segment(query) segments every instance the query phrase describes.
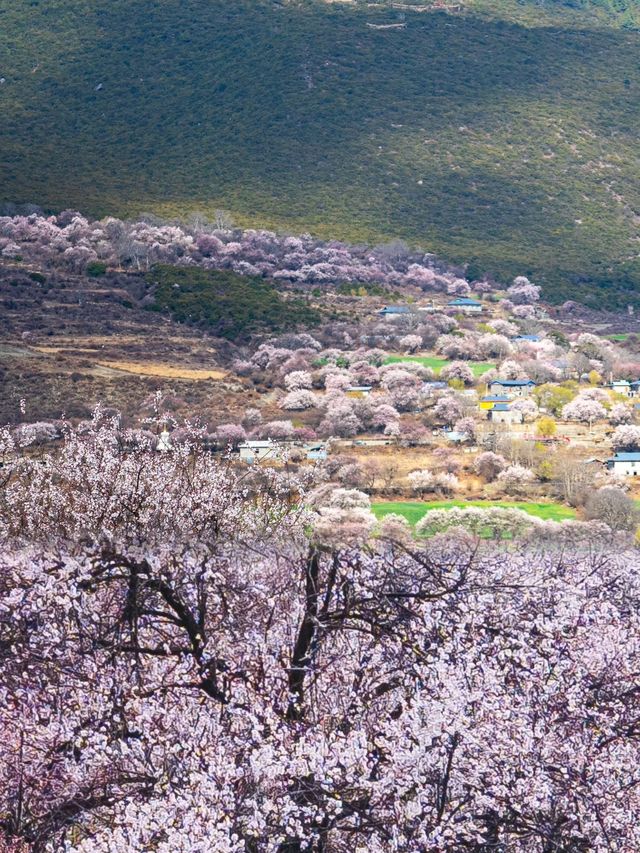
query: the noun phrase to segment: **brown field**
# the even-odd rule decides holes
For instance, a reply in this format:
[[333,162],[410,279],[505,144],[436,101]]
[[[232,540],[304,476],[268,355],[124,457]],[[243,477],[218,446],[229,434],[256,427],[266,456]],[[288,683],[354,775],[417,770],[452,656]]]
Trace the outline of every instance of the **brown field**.
[[223,379],[226,375],[225,371],[218,370],[177,367],[155,362],[146,362],[142,363],[121,361],[97,361],[99,366],[137,375],[148,376],[170,379],[181,379],[194,381],[211,379],[218,380]]

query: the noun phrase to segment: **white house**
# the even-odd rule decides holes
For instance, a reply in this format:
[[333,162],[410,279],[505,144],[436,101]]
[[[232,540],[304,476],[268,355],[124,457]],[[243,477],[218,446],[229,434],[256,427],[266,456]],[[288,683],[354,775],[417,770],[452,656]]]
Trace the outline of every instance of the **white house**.
[[495,395],[506,394],[511,397],[526,397],[531,393],[532,389],[536,387],[536,383],[531,380],[507,380],[495,379],[488,384],[488,389],[491,395]]
[[494,404],[492,408],[487,411],[487,419],[494,423],[511,424],[519,424],[523,422],[523,415],[520,411],[512,409],[508,403],[503,402],[499,402]]
[[638,476],[640,473],[640,452],[617,452],[607,463],[607,467],[616,474],[623,476]]
[[630,382],[626,380],[614,380],[609,387],[614,391],[629,398],[634,398],[639,395],[640,385],[639,381]]
[[466,297],[459,297],[450,301],[449,301],[447,306],[449,310],[454,310],[461,313],[472,314],[478,314],[483,312],[483,306],[480,301]]
[[250,464],[259,461],[266,459],[274,459],[278,458],[279,452],[279,447],[270,439],[265,440],[247,441],[238,445],[240,459]]

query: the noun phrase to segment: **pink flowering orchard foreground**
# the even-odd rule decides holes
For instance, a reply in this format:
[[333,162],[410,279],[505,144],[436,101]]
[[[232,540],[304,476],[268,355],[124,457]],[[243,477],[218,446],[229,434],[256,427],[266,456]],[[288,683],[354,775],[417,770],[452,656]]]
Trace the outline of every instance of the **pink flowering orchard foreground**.
[[0,471],[0,849],[14,853],[156,851],[160,853],[277,853],[393,851],[539,853],[634,852],[640,849],[640,690],[639,560],[633,551],[498,548],[456,531],[415,541],[401,524],[386,524],[378,537],[356,546],[372,523],[356,492],[346,492],[329,508],[303,510],[307,485],[282,472],[241,469],[182,444],[166,454],[123,449],[117,425],[98,419],[81,436],[69,430],[59,450],[16,458],[4,436],[5,465]]

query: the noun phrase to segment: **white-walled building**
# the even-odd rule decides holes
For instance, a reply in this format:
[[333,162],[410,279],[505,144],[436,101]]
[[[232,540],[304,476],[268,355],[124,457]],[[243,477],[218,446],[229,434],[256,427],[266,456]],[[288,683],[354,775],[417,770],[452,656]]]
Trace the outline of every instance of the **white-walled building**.
[[640,452],[617,452],[607,463],[607,467],[616,474],[623,476],[636,476],[640,474]]
[[536,387],[536,383],[529,379],[525,380],[510,380],[494,379],[488,385],[488,390],[491,395],[496,395],[505,394],[511,397],[528,397],[532,391]]
[[250,464],[259,461],[266,459],[277,459],[279,454],[279,446],[270,439],[265,440],[247,441],[238,445],[240,459]]
[[495,404],[491,409],[487,411],[487,417],[492,423],[513,424],[519,424],[523,422],[523,415],[520,411],[512,409],[508,403],[501,402]]

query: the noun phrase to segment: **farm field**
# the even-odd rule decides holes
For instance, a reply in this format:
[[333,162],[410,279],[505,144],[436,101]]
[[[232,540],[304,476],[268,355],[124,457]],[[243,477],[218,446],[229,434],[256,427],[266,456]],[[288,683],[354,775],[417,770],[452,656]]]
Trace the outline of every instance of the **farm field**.
[[454,507],[462,508],[472,506],[483,508],[498,507],[520,509],[532,515],[545,520],[561,521],[575,519],[576,513],[572,508],[553,502],[468,501],[460,500],[445,500],[441,501],[404,501],[378,502],[372,504],[372,510],[378,518],[383,518],[386,514],[395,513],[403,516],[412,524],[416,524],[429,511],[435,509],[450,509]]
[[[385,364],[401,363],[406,362],[416,362],[426,367],[430,367],[438,374],[442,368],[449,364],[450,360],[434,356],[390,356],[385,359]],[[469,362],[469,366],[476,377],[481,376],[488,371],[496,367],[496,363],[486,362]]]
[[198,380],[213,379],[218,380],[224,378],[225,373],[219,370],[197,369],[171,366],[154,362],[147,362],[141,363],[121,361],[98,361],[97,365],[128,373],[146,376],[152,376],[170,379],[182,379],[200,381]]

